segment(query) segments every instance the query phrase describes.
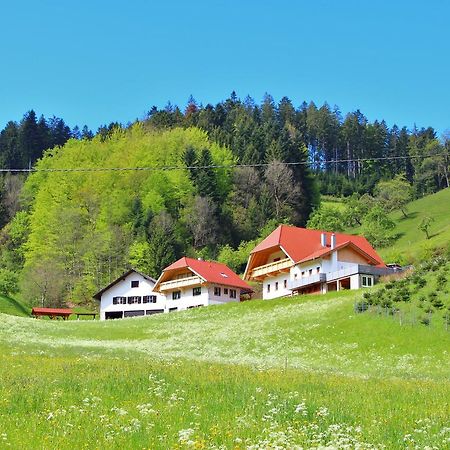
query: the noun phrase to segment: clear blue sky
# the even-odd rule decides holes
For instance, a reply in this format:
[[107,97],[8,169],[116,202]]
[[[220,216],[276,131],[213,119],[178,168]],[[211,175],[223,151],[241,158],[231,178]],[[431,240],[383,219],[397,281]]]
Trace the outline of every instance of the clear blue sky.
[[222,1],[82,0],[17,0],[0,3],[0,129],[11,119],[18,120],[32,107],[38,114],[62,116],[70,126],[86,124],[94,130],[101,124],[117,120],[124,123],[144,115],[153,104],[162,107],[169,101],[184,107],[190,94],[203,104],[220,102],[234,90],[243,99],[248,93],[259,102],[266,90],[278,100],[286,94],[297,105],[304,100],[338,105],[343,112],[359,109],[371,119],[384,118],[389,124],[433,126],[440,132],[450,128],[450,0],[380,0],[376,1],[350,0],[267,1],[261,0]]

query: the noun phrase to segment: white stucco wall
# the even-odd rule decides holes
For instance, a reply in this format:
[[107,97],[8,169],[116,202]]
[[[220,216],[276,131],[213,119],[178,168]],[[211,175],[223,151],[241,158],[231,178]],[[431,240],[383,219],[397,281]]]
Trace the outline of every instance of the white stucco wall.
[[[290,284],[290,273],[282,273],[275,276],[267,277],[263,283],[263,299],[272,299],[286,296],[291,295],[291,291],[289,290]],[[287,289],[284,288],[284,280],[287,280]],[[278,290],[275,289],[277,281],[278,283]],[[268,292],[268,286],[270,283],[270,292]]]
[[[165,305],[165,297],[158,293],[153,291],[154,283],[148,280],[141,275],[136,273],[130,273],[124,280],[120,281],[102,294],[100,304],[100,319],[105,320],[105,312],[119,311],[152,310],[164,309]],[[148,295],[156,295],[157,299],[156,303],[124,304],[113,305],[113,297],[146,296]],[[139,281],[139,287],[135,288],[131,288],[131,281]]]
[[[171,308],[177,308],[177,310],[184,310],[194,306],[204,306],[227,303],[230,302],[240,302],[240,289],[217,284],[207,284],[201,286],[201,294],[196,296],[193,295],[193,286],[186,287],[165,292],[166,306],[167,312]],[[173,300],[172,295],[173,291],[181,291],[180,299]],[[221,295],[217,297],[214,293],[214,288],[218,286],[221,290]],[[236,290],[236,298],[230,298],[230,289]],[[228,289],[228,293],[225,295],[225,289]]]

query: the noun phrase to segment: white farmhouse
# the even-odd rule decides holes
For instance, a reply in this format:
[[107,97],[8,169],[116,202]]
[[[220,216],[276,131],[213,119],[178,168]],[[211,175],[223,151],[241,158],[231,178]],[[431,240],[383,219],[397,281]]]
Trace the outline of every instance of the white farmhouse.
[[100,301],[100,319],[103,320],[147,315],[165,312],[165,296],[154,291],[156,280],[133,269],[132,268],[99,292],[93,297]]
[[281,225],[251,251],[243,279],[263,282],[263,299],[271,299],[295,294],[322,293],[344,289],[355,289],[372,286],[380,276],[393,272],[384,263],[381,258],[364,237]]
[[164,269],[153,290],[165,295],[167,312],[230,302],[239,302],[243,297],[252,293],[252,288],[227,266],[220,263],[184,257]]

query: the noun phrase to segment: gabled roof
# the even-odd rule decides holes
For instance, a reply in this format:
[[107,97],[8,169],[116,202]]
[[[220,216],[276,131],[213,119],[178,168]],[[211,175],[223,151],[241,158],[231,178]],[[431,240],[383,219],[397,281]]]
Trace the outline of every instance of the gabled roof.
[[[355,250],[362,254],[375,265],[385,265],[382,259],[372,247],[365,237],[340,233],[334,233],[336,238],[336,245],[334,249],[331,249],[331,237],[333,233],[319,230],[314,230],[284,225],[281,225],[251,251],[252,254],[272,249],[281,248],[294,263],[305,262],[328,254],[335,250],[349,245]],[[327,246],[325,247],[321,245],[321,234],[325,233]]]
[[253,289],[225,264],[212,261],[205,261],[187,257],[183,257],[163,270],[163,273],[157,281],[157,285],[168,277],[170,272],[176,270],[185,268],[190,270],[200,277],[206,282],[239,288],[243,290],[250,291]]
[[156,280],[149,276],[140,272],[137,270],[133,268],[132,268],[126,272],[119,277],[93,296],[94,299],[101,300],[101,298],[102,294],[121,281],[122,281],[128,276],[133,273],[136,273],[154,284],[156,283]]

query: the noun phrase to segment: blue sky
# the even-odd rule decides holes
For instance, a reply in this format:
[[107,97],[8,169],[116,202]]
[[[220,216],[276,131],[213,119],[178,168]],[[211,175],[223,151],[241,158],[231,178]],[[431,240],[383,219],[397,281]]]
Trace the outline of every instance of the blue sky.
[[445,0],[409,1],[320,0],[300,1],[231,0],[227,1],[146,1],[142,0],[114,1],[17,0],[1,3],[0,11],[0,129],[11,119],[19,120],[25,111],[33,108],[40,114],[62,116],[70,126],[86,124],[95,130],[100,124],[118,121],[125,123],[143,116],[153,104],[162,107],[169,101],[184,107],[190,93],[201,103],[215,103],[224,99],[234,90],[243,99],[248,93],[258,101],[269,91],[277,101],[286,94],[297,106],[304,100],[338,105],[343,112],[359,109],[371,119],[384,118],[388,124],[434,126],[440,133],[450,128],[450,2]]

